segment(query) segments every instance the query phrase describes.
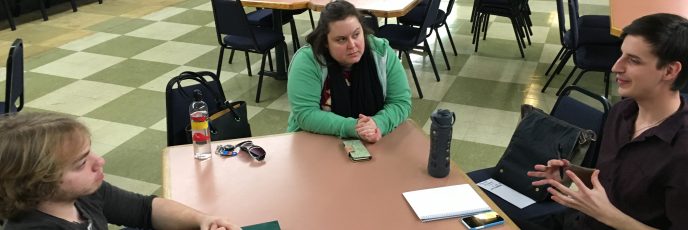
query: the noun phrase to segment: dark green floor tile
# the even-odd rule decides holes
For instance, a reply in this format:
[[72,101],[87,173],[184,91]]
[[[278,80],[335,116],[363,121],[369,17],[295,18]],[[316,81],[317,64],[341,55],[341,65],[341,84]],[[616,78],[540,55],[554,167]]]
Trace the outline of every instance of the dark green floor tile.
[[148,127],[156,123],[165,117],[165,100],[164,93],[140,89],[136,89],[92,111],[85,115],[87,117],[127,124],[130,124],[142,127]]
[[31,58],[26,59],[24,68],[26,72],[27,71],[36,68],[54,61],[74,53],[76,52],[74,51],[67,50],[56,48],[48,51],[35,56],[29,57]]
[[[29,102],[33,100],[43,96],[75,81],[74,79],[67,78],[49,75],[38,73],[30,72],[26,72],[24,85],[25,89],[24,94],[26,97],[25,102]],[[4,87],[2,90],[4,92]]]
[[89,80],[126,86],[133,87],[138,87],[178,67],[177,65],[133,59],[128,59],[124,61],[98,72],[86,78],[86,80]]
[[451,140],[451,159],[460,166],[462,170],[467,173],[472,171],[489,167],[494,167],[501,157],[505,149],[504,147],[489,145],[472,142],[457,140]]
[[421,128],[429,118],[431,114],[436,108],[439,103],[438,101],[425,100],[416,98],[412,98],[412,109],[409,118],[410,119],[414,120]]
[[95,31],[110,33],[117,34],[125,34],[140,28],[148,25],[154,23],[154,21],[152,21],[141,19],[137,19],[121,17],[116,17],[89,27],[87,29]]
[[467,105],[511,111],[520,111],[520,105],[523,103],[524,93],[526,86],[521,84],[497,82],[493,81],[469,78],[458,77],[445,95],[442,101],[451,103]]
[[561,45],[561,38],[559,34],[559,28],[552,27],[546,38],[546,43],[551,44]]
[[[522,60],[516,40],[508,40],[488,37],[486,40],[480,40],[479,45],[479,51],[475,54],[482,56],[498,58],[502,58],[516,60],[520,59]],[[528,45],[527,41],[525,39],[526,47],[523,51],[525,55],[525,60],[529,61],[533,61],[537,62],[540,58],[544,44],[538,43],[532,43],[532,45]]]
[[163,43],[164,41],[157,40],[144,38],[125,36],[121,36],[102,43],[84,50],[86,52],[96,53],[101,54],[120,57],[129,58]]
[[288,121],[289,113],[284,111],[268,109],[264,109],[249,120],[253,136],[257,136],[273,134],[286,132],[287,125]]
[[[222,71],[238,73],[246,69],[246,62],[245,55],[243,51],[236,51],[231,65],[228,63],[231,51],[230,49],[225,49],[222,63],[223,63]],[[185,64],[185,65],[194,67],[210,69],[216,70],[219,56],[220,52],[220,48],[218,44],[218,48],[211,51]],[[249,60],[252,65],[256,63],[260,63],[261,59],[261,54],[249,53]],[[255,77],[259,70],[259,66],[251,70]],[[266,69],[268,69],[267,59],[266,61]],[[274,54],[273,59],[274,61]]]
[[[184,35],[173,39],[173,41],[185,42],[190,43],[197,44],[201,44],[215,46],[219,46],[219,44],[216,33],[216,29],[213,27],[201,27]],[[219,54],[215,53],[216,57]]]
[[243,100],[246,100],[249,105],[265,107],[281,96],[286,93],[287,84],[287,80],[276,80],[270,77],[264,77],[261,95],[260,103],[255,103],[255,99],[256,93],[258,80],[258,76],[257,74],[249,78],[253,81],[251,89],[237,97]]
[[[133,137],[115,149],[104,155],[106,162],[104,169],[105,173],[134,179],[156,184],[161,184],[161,167],[162,163],[161,152],[166,146],[166,133],[161,131],[147,129]],[[192,159],[190,154],[190,160]]]
[[[535,26],[540,26],[549,27],[549,23],[550,13],[540,12],[531,12],[530,19],[531,17],[532,25]],[[510,24],[511,22],[509,18],[505,17],[496,17],[495,22],[507,23]]]
[[168,22],[172,22],[186,24],[198,25],[203,26],[214,21],[212,12],[208,11],[195,10],[191,9],[170,17],[162,20]]

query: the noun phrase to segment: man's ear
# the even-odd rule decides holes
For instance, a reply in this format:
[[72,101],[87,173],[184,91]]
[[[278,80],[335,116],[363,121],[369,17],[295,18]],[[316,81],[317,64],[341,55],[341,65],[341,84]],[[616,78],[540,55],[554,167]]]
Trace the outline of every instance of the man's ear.
[[664,80],[674,81],[678,76],[682,69],[682,65],[681,62],[677,61],[673,61],[673,62],[668,63],[665,68],[665,71]]

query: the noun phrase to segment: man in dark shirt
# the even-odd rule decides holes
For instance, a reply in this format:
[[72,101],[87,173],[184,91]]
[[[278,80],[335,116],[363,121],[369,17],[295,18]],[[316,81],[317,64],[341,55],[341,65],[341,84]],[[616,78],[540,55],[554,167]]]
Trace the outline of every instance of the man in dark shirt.
[[7,219],[4,229],[72,229],[77,230],[108,229],[108,223],[146,229],[216,229],[220,230],[239,229],[224,218],[207,215],[172,200],[137,194],[122,190],[103,181],[104,177],[103,171],[104,159],[91,150],[90,134],[86,127],[73,118],[64,115],[43,113],[24,113],[0,117],[0,183],[0,219]]
[[[547,165],[538,165],[527,175],[545,178],[532,183],[538,185],[551,184],[549,190],[554,201],[580,211],[567,217],[564,226],[582,229],[650,229],[688,229],[688,171],[683,168],[688,166],[688,107],[678,91],[686,84],[688,74],[688,20],[679,16],[668,14],[654,14],[637,19],[623,30],[622,55],[611,70],[616,73],[619,95],[626,98],[614,106],[610,112],[605,126],[597,168],[589,177],[564,160],[550,160]],[[567,168],[566,174],[575,184],[577,189],[568,188],[561,183],[558,174],[559,167]],[[591,182],[592,188],[585,187],[583,180]]]

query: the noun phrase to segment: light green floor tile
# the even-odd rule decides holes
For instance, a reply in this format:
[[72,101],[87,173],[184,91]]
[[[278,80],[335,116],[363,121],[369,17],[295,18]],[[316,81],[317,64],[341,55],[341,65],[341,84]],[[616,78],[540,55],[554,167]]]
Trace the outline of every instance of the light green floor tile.
[[452,140],[451,145],[451,159],[460,166],[462,170],[467,173],[472,171],[489,167],[494,167],[501,157],[505,149],[502,147],[465,141],[456,140]]
[[138,87],[148,82],[165,73],[177,68],[177,65],[168,64],[164,63],[147,61],[143,60],[128,59],[108,68],[94,74],[86,79],[89,80],[115,84],[133,87]]
[[521,84],[507,83],[460,77],[456,79],[454,83],[443,99],[445,102],[497,109],[511,111],[520,111],[520,106],[523,102],[525,86]]
[[92,47],[83,51],[94,53],[116,56],[120,57],[129,58],[158,45],[162,44],[164,41],[157,40],[144,38],[125,36],[121,36],[111,40]]
[[184,1],[174,5],[175,7],[186,8],[193,8],[206,3],[209,1],[205,0],[190,0],[188,1]]
[[148,129],[143,132],[130,139],[104,156],[106,163],[104,169],[105,173],[147,182],[157,184],[161,184],[161,167],[162,163],[161,155],[162,151],[166,146],[166,135],[164,132]]
[[212,12],[196,10],[191,9],[181,13],[170,17],[163,20],[164,21],[180,23],[186,24],[190,24],[203,26],[214,21],[213,17]]
[[287,125],[288,121],[289,113],[284,111],[269,109],[264,109],[249,120],[251,126],[252,136],[257,136],[273,134],[286,132]]
[[140,28],[154,23],[154,21],[140,19],[136,19],[121,17],[116,17],[111,19],[87,28],[90,30],[104,32],[116,34],[125,34]]
[[134,125],[142,127],[149,127],[165,117],[165,98],[163,93],[140,89],[136,89],[112,101],[85,115],[85,116],[98,119]]
[[201,27],[184,35],[173,40],[176,41],[192,43],[208,45],[217,46],[219,47],[219,45],[216,33],[216,29],[212,27]]

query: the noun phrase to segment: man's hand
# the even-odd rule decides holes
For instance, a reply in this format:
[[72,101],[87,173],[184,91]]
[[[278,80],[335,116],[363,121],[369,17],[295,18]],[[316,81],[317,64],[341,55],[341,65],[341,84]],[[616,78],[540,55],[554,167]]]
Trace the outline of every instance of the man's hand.
[[356,127],[356,131],[361,140],[372,143],[379,141],[382,137],[381,132],[372,118],[361,114],[360,113],[358,118]]
[[537,181],[532,182],[532,186],[539,186],[544,185],[549,183],[548,180],[553,180],[560,183],[564,179],[559,175],[560,169],[567,169],[571,163],[567,159],[559,160],[553,160],[555,159],[547,161],[547,166],[539,164],[534,166],[534,171],[528,171],[527,174],[528,176],[533,177],[544,178]]
[[205,216],[201,222],[200,230],[241,230],[241,228],[240,227],[233,224],[228,220],[225,218],[214,216]]

